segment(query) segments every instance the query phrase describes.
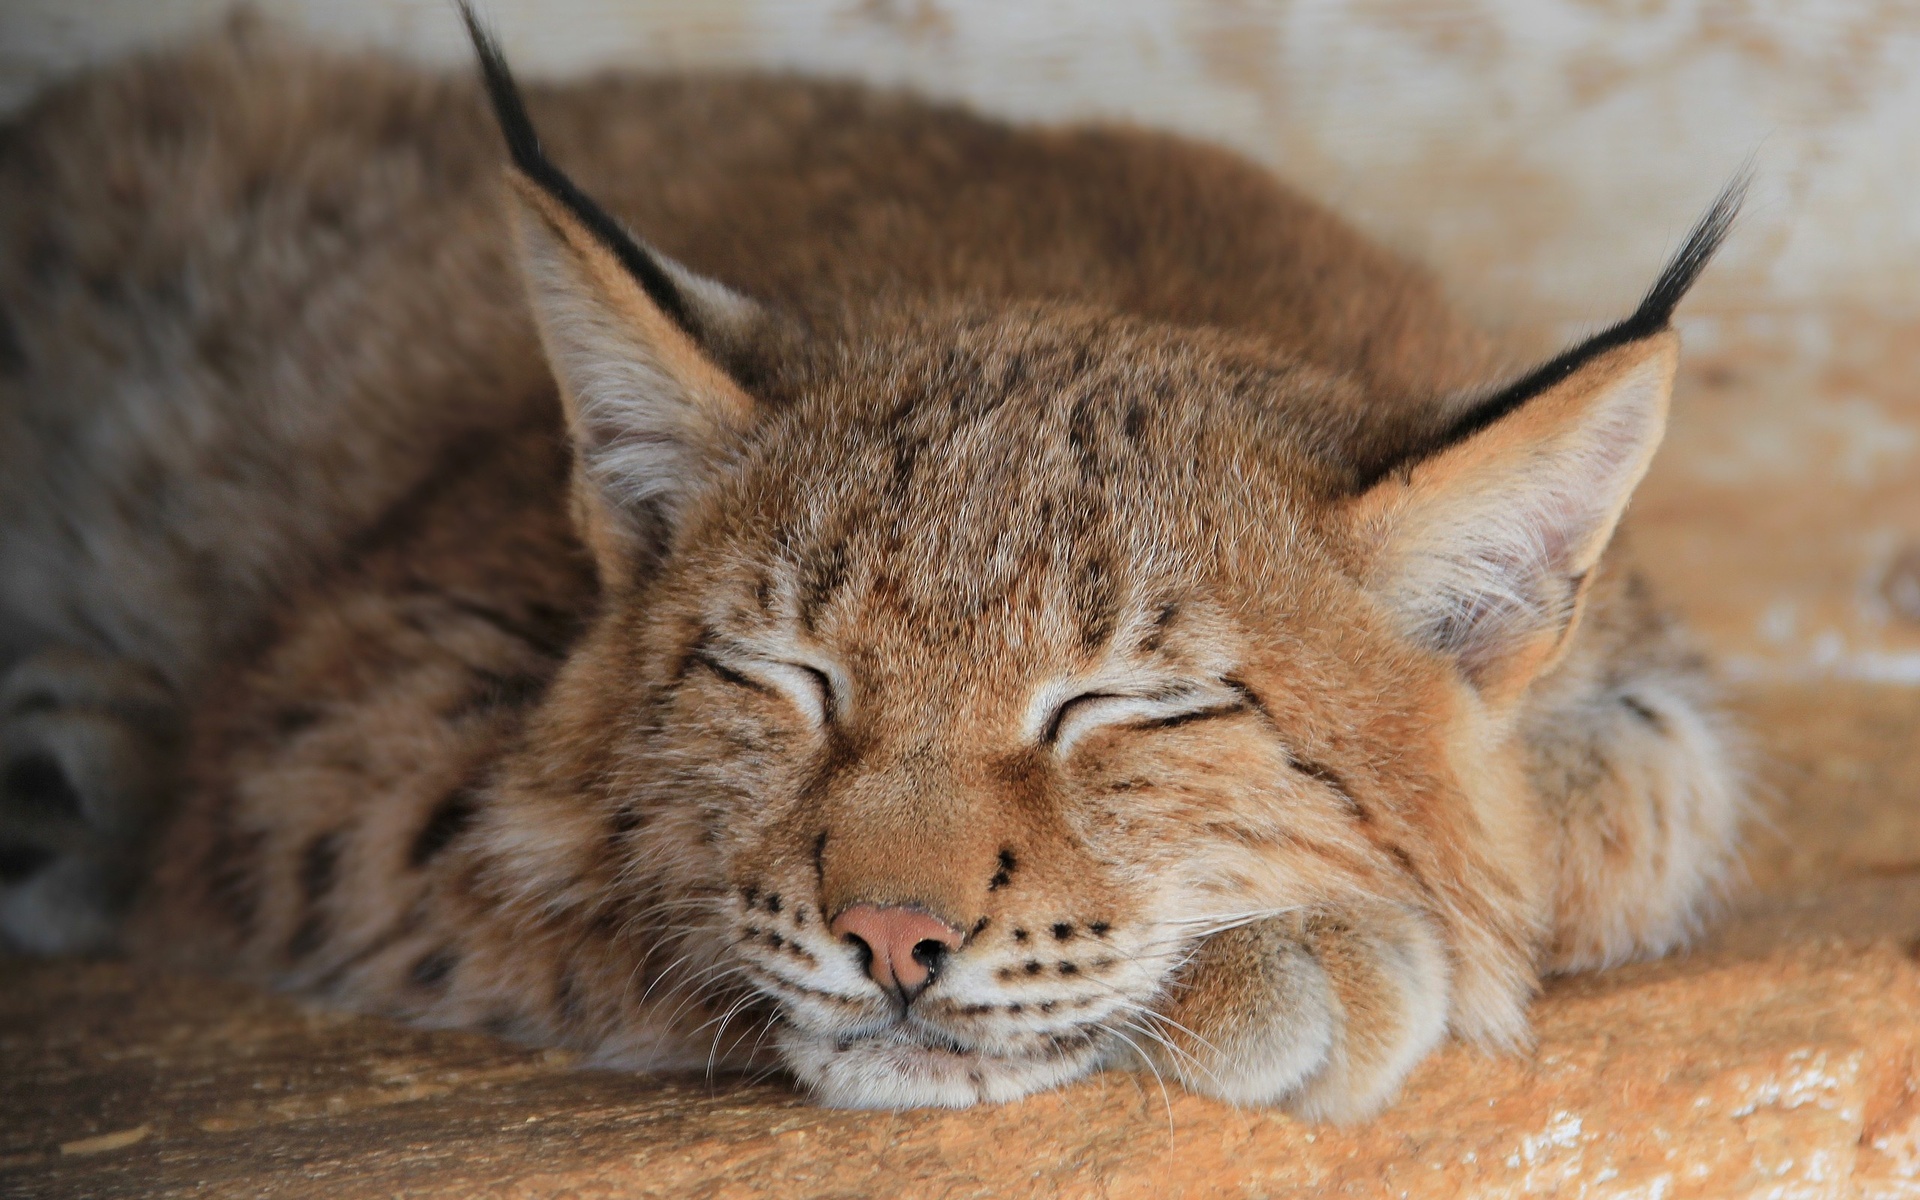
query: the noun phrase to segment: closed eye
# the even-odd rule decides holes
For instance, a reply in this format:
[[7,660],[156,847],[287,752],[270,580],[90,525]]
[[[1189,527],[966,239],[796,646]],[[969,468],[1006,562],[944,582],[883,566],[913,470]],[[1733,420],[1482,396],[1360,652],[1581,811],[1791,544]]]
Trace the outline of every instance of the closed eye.
[[780,661],[722,658],[709,651],[704,651],[695,656],[697,661],[722,680],[744,689],[783,697],[818,727],[834,721],[838,706],[832,678],[823,670],[810,664]]
[[1230,690],[1182,686],[1148,694],[1096,691],[1075,694],[1054,708],[1040,731],[1040,743],[1051,747],[1058,753],[1066,754],[1077,740],[1096,729],[1119,726],[1142,731],[1164,729],[1241,712],[1247,707],[1244,699]]

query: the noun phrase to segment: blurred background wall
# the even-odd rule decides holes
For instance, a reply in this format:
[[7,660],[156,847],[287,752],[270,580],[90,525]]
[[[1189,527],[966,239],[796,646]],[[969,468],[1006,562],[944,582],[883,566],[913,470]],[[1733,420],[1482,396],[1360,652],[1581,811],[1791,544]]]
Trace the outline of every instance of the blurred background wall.
[[[1538,347],[1625,310],[1722,183],[1750,158],[1759,171],[1748,213],[1685,313],[1690,363],[1671,445],[1638,507],[1655,574],[1747,675],[1829,674],[1920,684],[1920,110],[1920,5],[1907,0],[797,0],[483,0],[521,70],[554,77],[616,66],[764,65],[902,84],[1011,116],[1132,120],[1222,140],[1262,160],[1388,242],[1435,265],[1472,312]],[[127,51],[172,42],[218,23],[229,0],[0,0],[0,107],[16,107],[47,80]],[[376,45],[441,65],[464,60],[457,21],[447,0],[258,0],[262,14],[338,45]]]

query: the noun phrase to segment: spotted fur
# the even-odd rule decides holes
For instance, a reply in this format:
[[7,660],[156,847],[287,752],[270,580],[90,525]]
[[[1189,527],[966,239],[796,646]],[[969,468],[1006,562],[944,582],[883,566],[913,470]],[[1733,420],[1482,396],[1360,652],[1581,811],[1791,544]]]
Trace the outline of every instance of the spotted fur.
[[[1153,1068],[1223,1098],[1345,1119],[1375,1110],[1443,1035],[1514,1046],[1542,972],[1602,965],[1679,944],[1730,859],[1742,804],[1703,664],[1645,594],[1611,533],[1660,432],[1676,347],[1663,319],[1527,377],[1447,309],[1430,280],[1231,154],[1138,130],[1017,128],[898,95],[774,77],[612,78],[531,92],[513,169],[475,87],[374,59],[329,57],[249,31],[77,80],[46,95],[0,141],[0,319],[20,353],[0,362],[0,648],[9,775],[0,926],[42,950],[102,944],[118,900],[57,873],[147,865],[125,946],[372,1011],[577,1047],[631,1068],[779,1065],[831,1104],[894,1106],[1004,1101],[1110,1066]],[[853,903],[917,905],[966,935],[910,1007],[877,987],[829,922]],[[119,776],[33,773],[20,762],[67,762],[104,714],[143,751]],[[150,799],[109,836],[92,813],[135,793]],[[496,60],[494,97],[511,120],[515,94]]]

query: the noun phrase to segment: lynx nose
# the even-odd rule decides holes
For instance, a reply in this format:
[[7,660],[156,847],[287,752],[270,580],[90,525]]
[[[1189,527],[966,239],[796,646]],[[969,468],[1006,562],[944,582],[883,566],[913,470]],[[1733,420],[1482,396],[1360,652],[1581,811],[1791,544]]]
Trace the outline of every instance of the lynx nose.
[[946,955],[961,946],[961,933],[924,911],[906,907],[857,904],[841,912],[832,922],[829,930],[840,939],[858,943],[867,951],[866,972],[878,985],[909,1002],[928,986]]

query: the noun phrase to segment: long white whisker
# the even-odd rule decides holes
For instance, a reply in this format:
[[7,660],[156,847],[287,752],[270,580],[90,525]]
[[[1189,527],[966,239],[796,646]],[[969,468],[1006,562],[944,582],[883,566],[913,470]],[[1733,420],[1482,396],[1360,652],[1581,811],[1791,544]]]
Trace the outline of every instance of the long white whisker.
[[718,1053],[727,1025],[735,1014],[755,1000],[758,994],[750,992],[737,999],[720,1020],[714,1037],[707,1064],[706,1075],[710,1085],[712,1085]]
[[1169,1148],[1172,1148],[1175,1135],[1175,1129],[1170,1097],[1163,1076],[1152,1059],[1141,1047],[1125,1034],[1103,1022],[1096,1026],[1111,1035],[1119,1038],[1130,1046],[1142,1062],[1154,1076],[1161,1091],[1169,1129]]

